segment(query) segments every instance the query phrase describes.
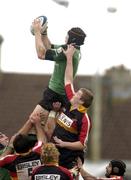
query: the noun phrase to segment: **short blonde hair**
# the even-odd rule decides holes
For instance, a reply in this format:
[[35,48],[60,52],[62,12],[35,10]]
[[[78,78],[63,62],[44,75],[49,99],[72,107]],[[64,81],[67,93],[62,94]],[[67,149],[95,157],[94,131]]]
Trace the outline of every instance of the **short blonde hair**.
[[51,143],[47,143],[42,146],[41,159],[43,164],[50,163],[58,163],[59,159],[59,152],[55,145],[56,144]]

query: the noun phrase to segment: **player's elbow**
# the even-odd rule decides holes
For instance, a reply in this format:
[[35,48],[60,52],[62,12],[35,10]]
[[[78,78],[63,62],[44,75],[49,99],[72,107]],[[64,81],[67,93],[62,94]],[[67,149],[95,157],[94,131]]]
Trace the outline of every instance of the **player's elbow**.
[[46,59],[45,58],[45,55],[46,51],[41,48],[40,47],[37,51],[37,57],[42,60]]
[[38,54],[38,58],[41,60],[44,60],[45,58],[45,56],[40,54]]
[[82,150],[86,149],[85,148],[84,144],[83,146],[82,144],[80,148],[82,149],[80,150]]
[[79,146],[79,150],[84,150],[85,148],[85,146],[80,142]]
[[65,85],[70,84],[72,84],[72,82],[68,77],[67,79],[66,76],[64,81]]

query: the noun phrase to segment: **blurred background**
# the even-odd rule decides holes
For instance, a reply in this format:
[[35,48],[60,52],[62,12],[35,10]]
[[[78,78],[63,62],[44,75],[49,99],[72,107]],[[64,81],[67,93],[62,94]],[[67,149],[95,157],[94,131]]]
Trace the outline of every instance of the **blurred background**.
[[131,144],[130,140],[131,136],[131,76],[131,55],[130,51],[131,43],[131,26],[129,20],[131,16],[130,8],[131,4],[130,0],[62,0],[39,0],[27,1],[5,0],[1,2],[0,19],[0,105],[0,131],[9,136],[13,135],[24,123],[41,97],[43,89],[47,86],[51,74],[53,70],[53,62],[42,62],[38,60],[35,50],[34,38],[30,32],[30,26],[34,18],[40,15],[46,15],[48,18],[48,34],[52,42],[59,44],[64,43],[66,32],[72,27],[79,26],[86,32],[87,36],[85,43],[82,48],[82,57],[77,76],[74,83],[76,90],[80,87],[86,87],[94,90],[95,98],[92,107],[88,112],[92,119],[92,129],[86,151],[85,156],[86,161],[84,165],[90,173],[99,176],[104,176],[105,168],[109,161],[116,158],[124,160],[127,165],[127,179],[131,179]]

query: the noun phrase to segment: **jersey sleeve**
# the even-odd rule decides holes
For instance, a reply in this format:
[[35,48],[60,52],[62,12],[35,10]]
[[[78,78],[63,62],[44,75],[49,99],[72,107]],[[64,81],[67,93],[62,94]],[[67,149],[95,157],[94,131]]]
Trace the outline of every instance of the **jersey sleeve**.
[[43,142],[42,141],[38,141],[34,147],[32,151],[40,154],[41,152],[41,148],[43,144]]
[[67,179],[69,180],[73,180],[73,177],[70,171],[67,169],[61,166],[58,167],[62,170],[60,171],[62,171],[67,175]]
[[50,49],[46,51],[45,58],[46,60],[55,61],[55,58],[54,58],[56,55],[56,50],[54,49]]
[[87,114],[85,114],[82,120],[82,124],[80,133],[79,138],[79,140],[84,146],[88,140],[89,132],[90,132],[91,124],[90,120]]
[[72,84],[67,84],[65,87],[66,94],[69,101],[73,98],[74,94],[74,89]]
[[51,48],[52,49],[48,49],[46,52],[45,57],[46,60],[55,61],[56,57],[63,51],[61,46],[59,45],[53,45],[52,43]]
[[13,155],[7,155],[2,158],[0,158],[0,167],[4,167],[6,165],[11,163],[16,159],[16,155],[15,154]]

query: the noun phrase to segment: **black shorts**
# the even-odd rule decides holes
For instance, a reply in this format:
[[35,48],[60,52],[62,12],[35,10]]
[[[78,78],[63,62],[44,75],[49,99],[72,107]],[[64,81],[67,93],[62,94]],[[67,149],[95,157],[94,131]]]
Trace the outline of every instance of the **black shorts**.
[[53,105],[52,107],[53,102],[61,102],[62,106],[64,107],[68,101],[67,97],[65,96],[67,95],[61,95],[55,92],[49,88],[48,87],[44,90],[43,94],[43,98],[38,104],[44,108],[45,109],[49,111],[53,109]]

